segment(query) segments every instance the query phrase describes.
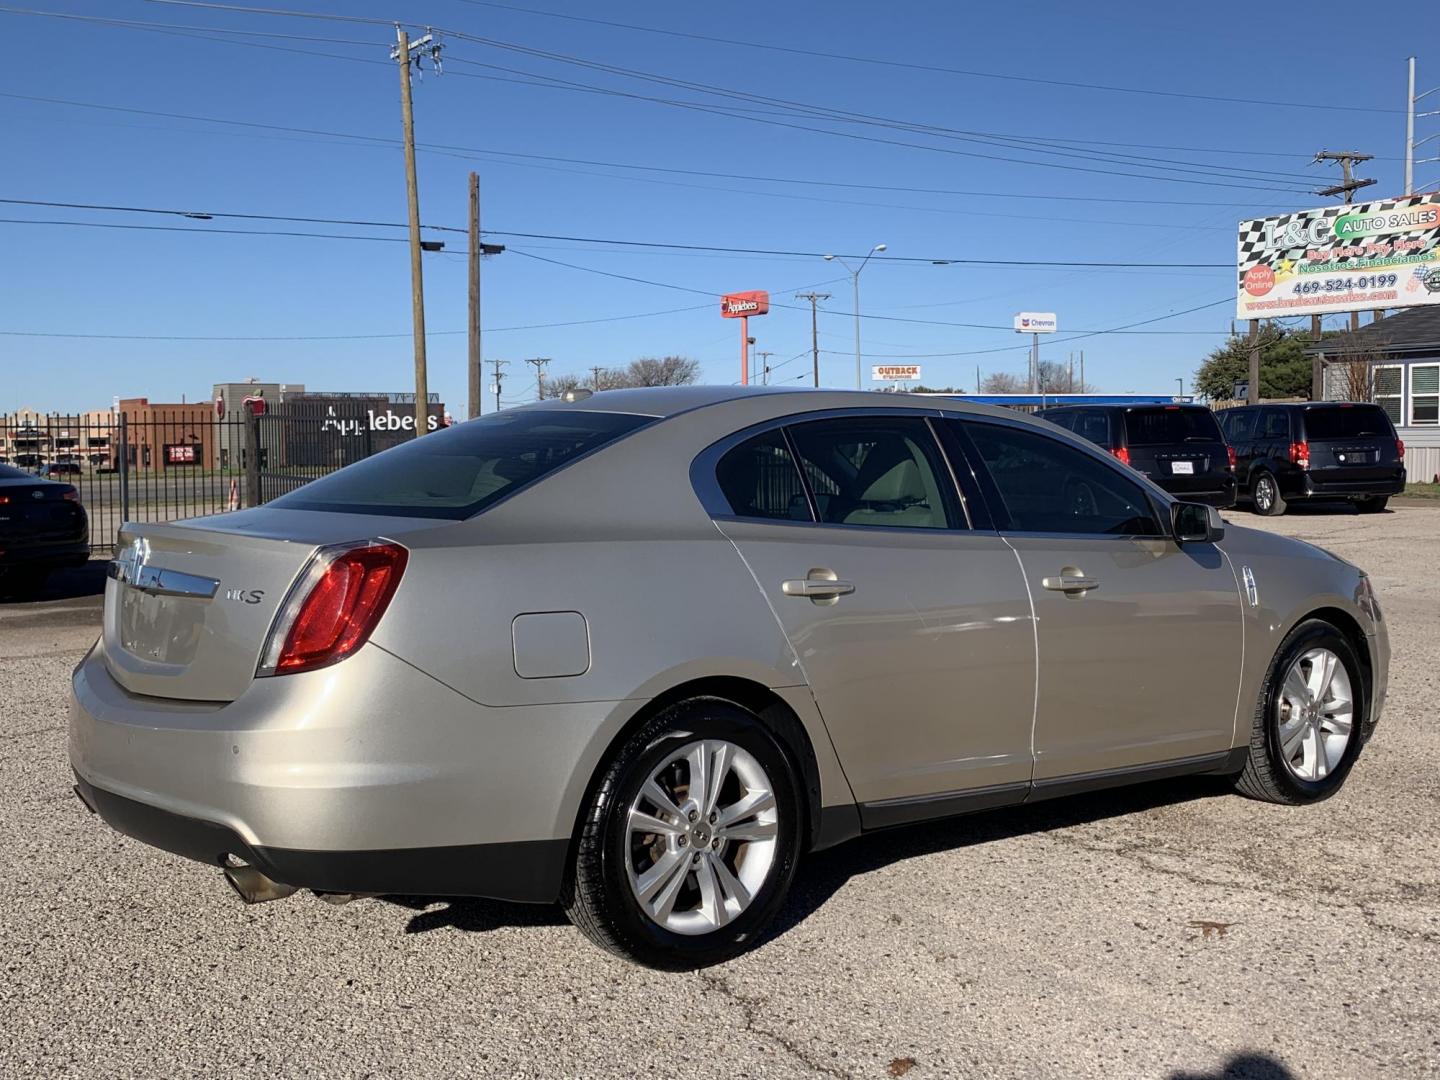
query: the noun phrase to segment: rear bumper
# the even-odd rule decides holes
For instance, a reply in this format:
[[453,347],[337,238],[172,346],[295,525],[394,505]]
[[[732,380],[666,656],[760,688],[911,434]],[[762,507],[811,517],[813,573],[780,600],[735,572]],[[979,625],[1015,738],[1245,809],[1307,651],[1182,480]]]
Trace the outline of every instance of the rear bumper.
[[227,826],[133,800],[90,784],[76,773],[75,791],[84,804],[114,829],[145,844],[218,868],[233,854],[277,882],[332,893],[406,893],[441,896],[489,896],[521,902],[553,902],[560,894],[568,853],[566,840],[530,841],[440,847],[336,852],[274,848],[253,845]]
[[82,532],[79,537],[62,542],[39,544],[6,541],[0,538],[0,570],[12,567],[24,567],[28,568],[82,565],[90,559],[88,533]]
[[1156,482],[1165,490],[1179,500],[1202,503],[1224,509],[1234,505],[1237,497],[1237,484],[1233,475],[1220,476],[1205,476],[1175,480],[1169,477],[1157,478]]
[[1330,498],[1345,498],[1395,495],[1403,492],[1406,481],[1405,470],[1399,469],[1395,475],[1386,478],[1361,480],[1339,477],[1327,477],[1313,473],[1305,474],[1302,493],[1306,497],[1321,499]]
[[100,645],[74,671],[70,712],[70,759],[83,797],[112,827],[147,844],[217,867],[232,853],[280,883],[321,891],[485,896],[518,901],[554,901],[559,895],[579,803],[609,736],[634,706],[603,702],[503,708],[480,706],[372,644],[337,666],[297,675],[255,680],[241,697],[229,703],[182,702],[129,694],[110,676]]

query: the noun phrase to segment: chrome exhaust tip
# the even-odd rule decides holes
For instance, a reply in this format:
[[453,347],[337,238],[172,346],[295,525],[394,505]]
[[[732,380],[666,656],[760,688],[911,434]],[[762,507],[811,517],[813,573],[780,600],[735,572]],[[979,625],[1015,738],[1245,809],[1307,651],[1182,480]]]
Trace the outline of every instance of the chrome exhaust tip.
[[248,905],[283,899],[297,892],[297,887],[273,881],[254,867],[247,865],[227,865],[222,869],[226,880],[242,900]]

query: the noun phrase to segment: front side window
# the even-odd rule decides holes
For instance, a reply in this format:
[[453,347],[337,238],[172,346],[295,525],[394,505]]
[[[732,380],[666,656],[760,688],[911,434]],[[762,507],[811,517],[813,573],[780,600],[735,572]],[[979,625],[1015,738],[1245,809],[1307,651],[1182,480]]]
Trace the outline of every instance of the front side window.
[[858,417],[816,421],[795,426],[791,433],[801,465],[812,490],[821,523],[858,526],[942,529],[964,527],[956,498],[938,448],[922,418]]
[[462,520],[581,456],[652,421],[650,417],[627,414],[554,410],[500,412],[409,441],[312,481],[268,504],[288,509]]
[[716,480],[733,514],[737,517],[811,522],[812,518],[799,471],[780,431],[772,431],[755,437],[727,451],[716,467]]
[[1111,535],[1160,535],[1153,509],[1141,486],[1110,465],[1081,450],[1037,432],[995,424],[951,421],[960,425],[970,438],[994,485],[1009,525],[1001,531]]

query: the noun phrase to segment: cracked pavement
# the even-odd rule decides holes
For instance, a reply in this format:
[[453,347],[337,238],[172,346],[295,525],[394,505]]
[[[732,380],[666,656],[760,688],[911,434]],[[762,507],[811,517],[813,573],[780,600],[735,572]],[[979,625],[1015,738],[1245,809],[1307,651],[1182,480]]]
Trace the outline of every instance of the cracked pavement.
[[1342,793],[1322,805],[1294,810],[1247,801],[1204,779],[1165,782],[871,836],[804,862],[777,935],[737,962],[691,975],[658,974],[625,964],[589,946],[557,911],[476,901],[367,900],[336,908],[306,896],[246,909],[215,872],[154,851],[107,830],[70,795],[64,731],[67,674],[94,637],[100,605],[77,576],[42,603],[0,603],[0,1057],[6,1075],[111,1077],[308,1076],[1067,1077],[1263,1080],[1440,1076],[1440,742],[1433,703],[1440,697],[1440,511],[1406,507],[1377,517],[1299,511],[1275,520],[1231,511],[1232,522],[1309,538],[1370,570],[1389,622],[1394,658],[1386,716]]

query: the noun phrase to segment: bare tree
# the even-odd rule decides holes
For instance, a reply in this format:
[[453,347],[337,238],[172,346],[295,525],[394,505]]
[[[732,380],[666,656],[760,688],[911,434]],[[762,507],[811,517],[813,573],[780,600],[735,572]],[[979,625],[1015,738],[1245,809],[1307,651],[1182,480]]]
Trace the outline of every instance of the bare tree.
[[1375,343],[1344,348],[1336,353],[1334,360],[1327,360],[1327,365],[1331,370],[1329,385],[1342,401],[1372,402],[1376,389],[1376,365],[1383,363],[1388,359],[1385,343]]
[[1094,393],[1095,387],[1075,379],[1072,368],[1068,364],[1050,361],[1041,361],[1037,375],[1037,388],[1039,392],[1048,394],[1069,393]]
[[577,374],[562,374],[545,379],[544,396],[551,399],[563,397],[566,393],[584,387],[584,382]]
[[999,394],[1024,393],[1027,388],[1025,382],[1019,377],[1009,372],[994,372],[983,377],[978,389],[980,393]]
[[680,356],[668,356],[661,358],[641,358],[631,362],[625,372],[626,386],[674,386],[694,384],[699,378],[700,366],[698,361]]

